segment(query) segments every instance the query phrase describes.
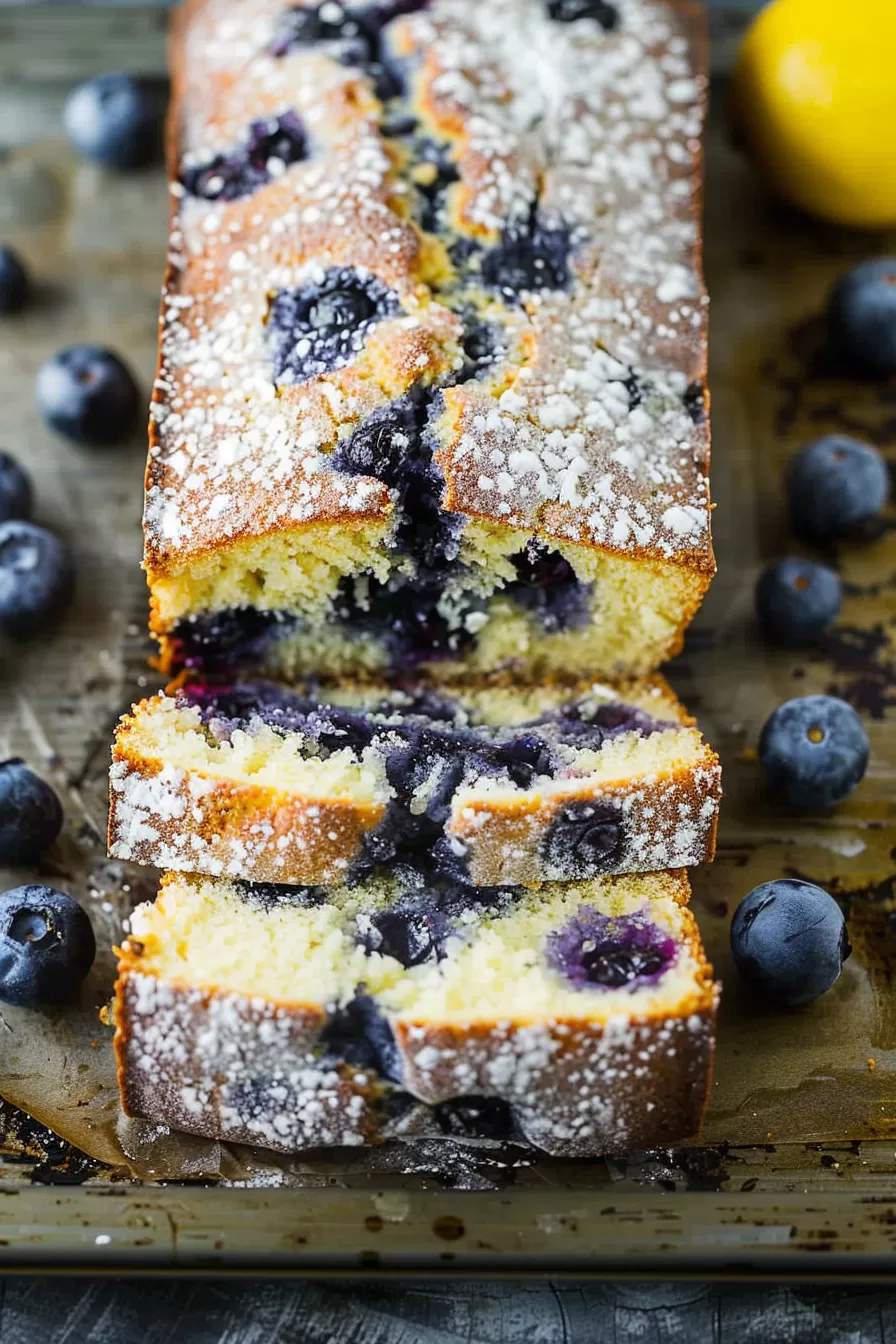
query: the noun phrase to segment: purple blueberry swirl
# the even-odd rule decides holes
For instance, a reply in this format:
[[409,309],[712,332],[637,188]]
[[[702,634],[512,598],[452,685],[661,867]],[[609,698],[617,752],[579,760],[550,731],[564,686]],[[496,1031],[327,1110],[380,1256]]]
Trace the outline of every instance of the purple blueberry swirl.
[[642,912],[625,916],[607,916],[584,904],[576,916],[562,929],[548,936],[545,953],[549,965],[564,976],[576,989],[600,988],[633,990],[641,986],[656,983],[676,958],[676,943],[669,933],[648,919]]

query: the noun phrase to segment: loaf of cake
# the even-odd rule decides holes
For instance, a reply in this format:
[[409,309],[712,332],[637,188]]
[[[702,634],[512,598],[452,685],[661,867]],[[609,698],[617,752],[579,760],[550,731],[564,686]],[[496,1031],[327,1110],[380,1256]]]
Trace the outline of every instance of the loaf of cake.
[[482,886],[585,879],[604,874],[690,866],[712,859],[720,790],[719,762],[666,684],[658,678],[617,688],[600,685],[428,690],[344,683],[326,690],[247,680],[223,684],[192,682],[142,702],[119,724],[111,769],[110,854],[117,858],[178,870],[258,881],[315,884],[361,880],[376,863],[424,862],[438,874]]
[[302,677],[423,673],[443,680],[506,669],[518,678],[643,675],[676,650],[713,573],[707,471],[706,302],[699,257],[699,140],[706,83],[704,32],[698,8],[670,0],[403,0],[285,5],[283,0],[190,0],[175,18],[169,156],[173,205],[146,489],[145,562],[162,667]]
[[549,1153],[580,1157],[671,1144],[697,1131],[710,1082],[717,994],[687,902],[685,874],[662,873],[485,893],[434,883],[407,871],[346,888],[292,888],[167,875],[156,903],[137,907],[120,958],[114,1015],[120,1082],[126,1112],[193,1133],[292,1152],[312,1146],[366,1143],[407,1131],[415,1103],[426,1103],[442,1131],[524,1138]]

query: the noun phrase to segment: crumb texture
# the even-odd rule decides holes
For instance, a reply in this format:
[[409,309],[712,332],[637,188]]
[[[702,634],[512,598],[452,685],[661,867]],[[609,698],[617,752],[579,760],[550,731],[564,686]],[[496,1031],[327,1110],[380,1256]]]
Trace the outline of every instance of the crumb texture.
[[255,680],[223,686],[198,681],[143,702],[119,725],[111,771],[110,851],[114,857],[179,870],[268,881],[322,883],[360,877],[371,863],[427,862],[431,870],[485,887],[684,867],[712,857],[719,796],[719,762],[662,684],[548,686],[526,693],[497,687],[437,692],[429,688],[342,685],[322,691]]

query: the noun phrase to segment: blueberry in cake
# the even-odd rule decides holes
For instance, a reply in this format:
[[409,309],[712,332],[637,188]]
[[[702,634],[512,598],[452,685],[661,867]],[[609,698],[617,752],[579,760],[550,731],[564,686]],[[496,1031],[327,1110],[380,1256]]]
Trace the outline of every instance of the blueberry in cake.
[[285,5],[282,0],[191,0],[176,18],[169,162],[174,204],[152,420],[145,517],[146,565],[163,667],[216,673],[252,670],[282,676],[404,675],[409,667],[442,680],[505,669],[522,678],[643,675],[675,651],[711,577],[704,291],[699,268],[697,142],[705,88],[703,35],[687,9],[661,0],[447,0]]
[[376,863],[425,862],[437,873],[481,886],[590,878],[602,874],[689,866],[712,858],[719,798],[719,763],[664,682],[656,679],[623,687],[558,685],[526,690],[497,686],[443,690],[346,684],[324,689],[245,680],[224,684],[191,682],[141,702],[119,726],[111,774],[110,853],[115,857],[174,869],[264,881],[316,884],[359,879]]
[[431,1116],[442,1133],[501,1135],[508,1129],[550,1153],[580,1157],[674,1143],[698,1128],[710,1081],[717,994],[687,902],[689,891],[685,875],[662,873],[494,893],[477,903],[448,885],[398,875],[326,893],[167,875],[157,901],[137,908],[120,957],[115,1009],[120,1083],[127,1112],[191,1132],[293,1152],[311,1146],[368,1143],[385,1136],[404,1095],[435,1109]]

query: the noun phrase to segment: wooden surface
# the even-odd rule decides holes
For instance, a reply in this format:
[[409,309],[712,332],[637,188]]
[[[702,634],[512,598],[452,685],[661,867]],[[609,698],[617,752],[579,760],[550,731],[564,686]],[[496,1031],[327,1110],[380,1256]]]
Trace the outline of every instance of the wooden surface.
[[441,1284],[423,1281],[401,1287],[387,1284],[305,1283],[292,1285],[185,1282],[138,1282],[24,1279],[0,1281],[0,1344],[204,1344],[807,1344],[896,1344],[896,1302],[891,1294],[768,1286],[749,1290],[693,1284],[656,1283],[619,1286],[544,1282]]

